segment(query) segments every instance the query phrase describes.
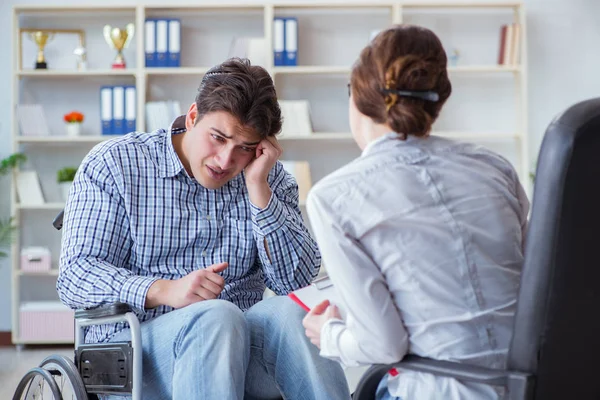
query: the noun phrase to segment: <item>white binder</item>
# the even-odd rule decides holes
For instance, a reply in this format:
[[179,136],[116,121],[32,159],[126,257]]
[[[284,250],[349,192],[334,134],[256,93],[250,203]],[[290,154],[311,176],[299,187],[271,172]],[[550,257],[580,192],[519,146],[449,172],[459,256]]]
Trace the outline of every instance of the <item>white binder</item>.
[[145,57],[146,61],[145,63],[146,67],[156,67],[156,33],[155,20],[149,19],[145,21],[145,45]]
[[125,133],[135,132],[136,128],[136,86],[127,86],[125,89]]
[[274,62],[274,66],[281,66],[285,65],[284,54],[285,47],[284,34],[285,28],[284,23],[284,19],[280,18],[274,18],[273,35]]
[[102,86],[100,92],[100,101],[101,127],[101,135],[108,135],[113,134],[113,125],[112,121],[113,117],[113,113],[112,109],[113,105],[112,99],[113,95],[113,88],[110,86]]
[[168,56],[168,20],[156,20],[156,50],[157,54],[156,67],[166,67],[168,64],[167,56]]
[[168,21],[168,55],[167,66],[172,67],[180,67],[181,38],[181,25],[180,20],[176,19],[172,19]]
[[298,23],[296,18],[285,18],[285,47],[284,52],[285,56],[284,65],[289,66],[297,66],[298,39]]
[[125,88],[122,86],[114,86],[113,89],[113,134],[125,134]]

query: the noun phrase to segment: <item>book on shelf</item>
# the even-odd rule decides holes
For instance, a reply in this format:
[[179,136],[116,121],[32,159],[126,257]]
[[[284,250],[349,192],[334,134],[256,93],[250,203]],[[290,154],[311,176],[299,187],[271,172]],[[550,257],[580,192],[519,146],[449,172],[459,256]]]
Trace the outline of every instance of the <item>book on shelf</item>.
[[312,183],[310,171],[310,164],[306,161],[294,161],[280,160],[285,170],[295,178],[297,182],[299,190],[299,203],[305,203],[307,198],[308,193],[312,186]]
[[520,64],[521,46],[522,38],[521,40],[522,32],[521,25],[517,23],[510,24],[506,24],[501,27],[500,34],[500,43],[498,55],[498,65],[513,66]]
[[145,104],[146,116],[146,132],[153,132],[159,129],[168,129],[175,118],[176,118],[182,114],[180,104],[178,101],[169,100],[165,101],[160,101],[148,102]]
[[21,136],[49,136],[49,131],[48,126],[43,108],[40,104],[17,104],[17,117]]
[[145,67],[180,67],[181,59],[181,19],[153,18],[147,18],[144,25],[145,63]]
[[304,100],[279,100],[283,121],[281,136],[310,136],[313,132],[310,114],[310,106],[308,101]]
[[43,205],[45,202],[38,175],[36,171],[19,171],[16,175],[16,187],[19,203],[24,206],[36,206]]
[[100,101],[101,131],[102,135],[120,135],[129,133],[135,131],[136,127],[136,87],[131,85],[124,86],[102,86],[100,89]]
[[298,62],[297,58],[298,54],[298,19],[294,17],[283,18],[281,17],[275,17],[273,23],[273,36],[274,66],[297,66]]
[[253,65],[266,66],[266,42],[264,37],[235,37],[232,42],[229,53],[229,57],[236,57],[249,59]]

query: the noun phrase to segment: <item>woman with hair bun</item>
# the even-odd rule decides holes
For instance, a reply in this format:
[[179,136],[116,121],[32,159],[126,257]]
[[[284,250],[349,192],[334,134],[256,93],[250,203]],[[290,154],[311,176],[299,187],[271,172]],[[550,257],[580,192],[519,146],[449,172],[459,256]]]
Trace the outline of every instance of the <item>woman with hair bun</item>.
[[[399,25],[381,32],[361,53],[351,72],[349,111],[353,137],[363,152],[359,158],[318,182],[308,196],[308,214],[327,269],[347,315],[342,319],[337,308],[326,301],[313,308],[303,321],[307,336],[320,348],[321,355],[350,366],[399,362],[406,354],[504,369],[511,335],[522,266],[524,241],[529,203],[513,167],[504,158],[482,147],[430,135],[433,124],[451,93],[446,54],[438,37],[430,30],[417,26]],[[403,371],[398,374],[392,371],[380,382],[377,399],[427,400],[440,399],[498,399],[503,395],[502,389],[419,372]]]

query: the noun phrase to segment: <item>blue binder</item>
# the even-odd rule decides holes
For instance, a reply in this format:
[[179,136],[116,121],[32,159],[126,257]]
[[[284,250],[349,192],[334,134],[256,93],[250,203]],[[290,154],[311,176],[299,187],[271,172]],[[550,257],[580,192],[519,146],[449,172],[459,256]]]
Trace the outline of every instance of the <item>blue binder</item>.
[[124,133],[128,133],[136,131],[136,121],[137,107],[136,90],[136,86],[125,86],[125,128]]
[[101,135],[108,135],[112,134],[112,123],[113,115],[112,111],[113,103],[112,99],[113,93],[112,86],[101,86],[100,91],[100,109],[101,131]]
[[297,66],[298,37],[298,23],[297,18],[285,18],[285,50],[284,65],[289,66]]
[[113,112],[112,134],[119,135],[125,133],[125,124],[126,126],[125,117],[125,86],[113,86],[113,105],[112,114]]
[[181,36],[181,23],[179,19],[169,19],[168,22],[168,55],[167,66],[172,67],[180,67]]
[[275,18],[273,25],[273,38],[274,60],[274,66],[283,66],[285,62],[285,22],[284,18]]
[[146,19],[145,24],[145,62],[145,67],[156,67],[156,26],[155,28],[156,22],[154,19]]
[[156,67],[168,67],[168,20],[164,19],[159,19],[155,21],[156,29]]

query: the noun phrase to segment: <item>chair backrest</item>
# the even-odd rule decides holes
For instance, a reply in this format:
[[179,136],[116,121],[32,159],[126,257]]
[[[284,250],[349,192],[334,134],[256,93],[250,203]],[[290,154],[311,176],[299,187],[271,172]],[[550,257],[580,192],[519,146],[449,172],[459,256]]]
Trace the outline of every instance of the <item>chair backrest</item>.
[[591,99],[574,105],[556,118],[546,130],[538,159],[530,224],[526,237],[525,260],[518,301],[514,332],[508,358],[508,369],[535,373],[536,377],[535,399],[600,399],[600,381],[598,364],[600,359],[600,99]]

